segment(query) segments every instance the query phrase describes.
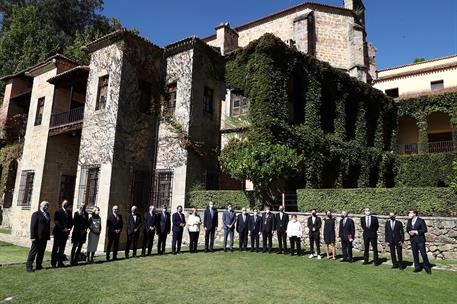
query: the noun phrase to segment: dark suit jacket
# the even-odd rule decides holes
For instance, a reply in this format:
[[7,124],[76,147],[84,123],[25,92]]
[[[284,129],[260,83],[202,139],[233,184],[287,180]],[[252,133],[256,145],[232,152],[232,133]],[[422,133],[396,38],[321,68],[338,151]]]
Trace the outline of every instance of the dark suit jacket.
[[[235,228],[236,216],[234,211],[231,211],[225,210],[223,214],[223,219],[224,229],[227,229],[233,231]],[[231,228],[228,228],[227,225],[232,225]]]
[[163,212],[160,212],[158,215],[157,227],[158,233],[166,233],[166,234],[170,233],[171,227],[171,221],[170,214],[169,212],[165,212],[165,216]]
[[211,217],[211,213],[209,208],[206,208],[204,214],[203,226],[208,230],[211,230],[217,228],[218,224],[218,214],[217,209],[213,208],[213,217]]
[[121,215],[119,213],[118,216],[118,220],[116,220],[116,218],[113,213],[110,213],[107,219],[107,223],[108,233],[109,235],[113,235],[115,234],[115,230],[122,230],[123,226],[123,220]]
[[53,231],[54,237],[59,237],[68,236],[68,234],[64,234],[64,229],[71,229],[73,225],[73,221],[71,213],[72,212],[66,211],[62,208],[60,208],[55,212],[54,217],[54,221],[55,225]]
[[[145,231],[149,231],[149,227],[151,226],[155,228],[157,225],[158,219],[158,215],[154,212],[153,211],[152,216],[149,211],[144,213],[144,229]],[[155,231],[154,229],[153,231]]]
[[267,216],[267,214],[265,211],[262,216],[262,220],[261,229],[262,232],[271,232],[274,230],[275,224],[274,215],[270,212]]
[[355,227],[353,219],[347,218],[346,223],[347,224],[343,226],[343,218],[340,222],[339,233],[339,237],[342,239],[347,241],[350,234],[351,235],[353,240],[355,237]]
[[369,229],[366,225],[366,216],[364,216],[360,218],[362,230],[363,230],[363,238],[366,239],[376,239],[377,237],[377,231],[379,227],[378,217],[371,215],[371,222],[370,227]]
[[425,233],[427,233],[427,227],[425,221],[421,218],[417,217],[416,221],[414,226],[412,226],[412,219],[409,219],[407,223],[407,230],[408,234],[411,230],[416,230],[418,231],[418,235],[410,236],[411,243],[412,242],[420,243],[424,243],[426,242]]
[[41,240],[39,241],[49,240],[50,238],[50,218],[51,220],[49,213],[47,213],[48,219],[47,221],[41,210],[38,211],[34,212],[32,215],[30,229],[30,239]]
[[252,234],[258,234],[261,230],[262,219],[261,215],[257,215],[256,218],[256,220],[254,220],[254,215],[250,215],[249,220],[249,230],[251,233]]
[[[320,217],[316,216],[314,224],[312,222],[312,216],[309,216],[307,222],[307,226],[309,229],[309,234],[313,233],[314,232],[319,232],[320,229],[322,224],[322,221]],[[313,231],[313,228],[315,228],[315,231]]]
[[175,232],[183,232],[184,228],[184,227],[179,224],[184,224],[185,226],[186,222],[185,217],[183,213],[181,213],[181,217],[178,212],[177,212],[173,214],[172,221],[172,231]]
[[385,242],[391,243],[395,243],[404,242],[404,231],[402,222],[395,220],[394,228],[393,231],[391,227],[391,223],[390,219],[386,221],[385,228]]
[[280,213],[278,212],[275,217],[275,230],[279,233],[285,233],[287,229],[287,226],[289,221],[289,217],[287,213],[283,212],[282,221],[280,218]]
[[246,233],[248,232],[249,224],[249,214],[246,213],[245,216],[245,221],[243,221],[243,214],[239,214],[237,218],[236,227],[236,231],[239,233]]
[[139,233],[141,224],[141,216],[138,214],[136,214],[136,222],[134,219],[133,214],[129,214],[128,221],[127,230],[127,234],[130,235],[130,236],[135,234],[135,228],[137,231],[136,233]]

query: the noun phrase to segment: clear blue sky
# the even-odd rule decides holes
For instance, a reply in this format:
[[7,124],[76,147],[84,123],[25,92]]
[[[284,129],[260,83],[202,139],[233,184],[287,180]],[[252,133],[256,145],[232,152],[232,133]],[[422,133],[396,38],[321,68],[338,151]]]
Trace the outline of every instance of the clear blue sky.
[[[377,60],[377,65],[379,69],[410,63],[417,57],[424,57],[428,59],[445,56],[457,53],[457,0],[365,0],[368,40],[374,44],[378,51]],[[219,23],[228,21],[233,27],[303,2],[298,0],[230,0],[226,1],[204,0],[140,0],[130,1],[106,0],[104,14],[109,17],[117,17],[127,28],[136,28],[140,30],[140,34],[158,45],[162,46],[192,35],[204,37],[215,33],[214,27]],[[316,2],[337,6],[342,6],[343,0],[312,0]]]

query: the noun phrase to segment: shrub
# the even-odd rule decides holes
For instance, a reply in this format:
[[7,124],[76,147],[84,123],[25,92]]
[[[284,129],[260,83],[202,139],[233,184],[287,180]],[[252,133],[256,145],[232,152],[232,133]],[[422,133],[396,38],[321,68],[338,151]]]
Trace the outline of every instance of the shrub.
[[207,207],[209,201],[213,201],[215,205],[218,209],[225,209],[229,203],[232,203],[235,209],[239,210],[243,207],[248,207],[252,208],[256,205],[255,202],[254,193],[234,190],[222,190],[218,191],[192,191],[188,193],[188,203],[185,207],[193,207],[203,209]]
[[420,215],[435,216],[446,216],[455,215],[457,208],[457,196],[451,188],[437,188],[431,187],[415,188],[399,187],[397,188],[368,188],[346,189],[303,189],[297,190],[297,200],[298,210],[304,212],[309,212],[311,209],[316,208],[321,211],[330,209],[335,212],[339,212],[343,210],[347,210],[354,213],[361,213],[365,207],[369,207],[375,214],[388,214],[388,212],[393,211],[400,215],[406,215],[410,208],[416,208]]
[[428,153],[424,154],[404,155],[398,155],[395,164],[396,169],[395,186],[398,187],[426,187],[449,186],[453,175],[452,166],[453,162],[456,158],[455,153]]

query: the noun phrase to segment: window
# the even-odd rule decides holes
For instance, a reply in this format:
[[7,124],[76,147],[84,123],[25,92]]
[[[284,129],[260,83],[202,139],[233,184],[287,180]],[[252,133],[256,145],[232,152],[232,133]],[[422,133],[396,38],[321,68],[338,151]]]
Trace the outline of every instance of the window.
[[139,110],[141,113],[150,114],[151,110],[151,96],[152,92],[151,87],[152,87],[151,83],[148,82],[143,80],[139,80],[139,87],[140,95],[139,106]]
[[240,115],[245,114],[248,112],[248,101],[247,97],[243,96],[242,93],[238,92],[238,93],[233,92],[231,95],[231,116],[236,116]]
[[80,180],[79,190],[78,205],[80,206],[86,204],[87,208],[92,208],[96,206],[97,194],[98,194],[99,174],[100,168],[97,166],[90,167],[81,167]]
[[30,170],[24,170],[26,171],[22,171],[19,191],[18,198],[18,206],[26,207],[30,207],[31,205],[31,200],[33,188],[34,175],[34,171]]
[[62,175],[61,178],[60,187],[59,198],[59,202],[62,202],[63,200],[67,200],[71,202],[73,201],[74,195],[75,181],[76,177],[74,176],[66,175]]
[[432,81],[431,84],[431,90],[436,90],[443,89],[444,87],[444,82],[443,80],[439,80],[437,81]]
[[44,108],[45,99],[46,98],[42,97],[38,99],[37,106],[35,121],[35,122],[34,126],[41,125],[42,121],[43,114]]
[[160,208],[164,205],[170,207],[171,205],[172,190],[173,172],[169,171],[158,171],[155,176],[154,199],[154,206]]
[[165,99],[163,111],[165,115],[172,116],[174,116],[176,106],[177,92],[177,83],[175,82],[170,84],[167,87],[166,97]]
[[385,90],[385,94],[390,97],[395,98],[399,97],[399,89],[397,88],[392,88],[394,89],[389,89]]
[[213,113],[214,108],[213,101],[213,94],[214,96],[213,90],[207,87],[205,87],[204,90],[203,109],[204,112],[209,114],[212,115]]
[[109,77],[110,76],[106,75],[99,78],[98,89],[98,91],[95,110],[98,110],[103,109],[106,107],[108,88]]

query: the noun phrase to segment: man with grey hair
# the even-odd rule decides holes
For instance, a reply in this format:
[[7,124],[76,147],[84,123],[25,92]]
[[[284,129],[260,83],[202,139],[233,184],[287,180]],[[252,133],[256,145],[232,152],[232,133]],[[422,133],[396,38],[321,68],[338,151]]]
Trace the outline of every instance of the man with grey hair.
[[48,201],[43,201],[40,205],[40,209],[32,214],[30,229],[30,238],[32,243],[30,251],[27,259],[26,268],[27,272],[33,272],[33,263],[36,257],[36,270],[42,269],[42,263],[47,242],[50,238],[50,216],[48,211],[49,205]]
[[132,244],[133,246],[133,257],[136,257],[137,249],[137,242],[139,237],[140,231],[141,221],[141,217],[137,212],[137,208],[136,206],[132,206],[131,211],[128,218],[127,233],[127,241],[125,251],[125,257],[128,258],[129,256],[129,251]]
[[69,201],[65,200],[62,203],[61,208],[58,208],[54,215],[54,221],[55,225],[53,230],[54,240],[52,251],[51,259],[51,263],[52,267],[66,267],[63,263],[63,257],[68,237],[73,226],[73,220],[71,210],[71,205]]
[[119,244],[120,234],[122,230],[123,226],[123,222],[122,217],[119,213],[119,207],[115,204],[112,209],[112,213],[108,216],[107,220],[108,238],[108,244],[106,254],[106,258],[109,262],[110,258],[110,250],[113,249],[113,260],[117,259],[118,248]]

